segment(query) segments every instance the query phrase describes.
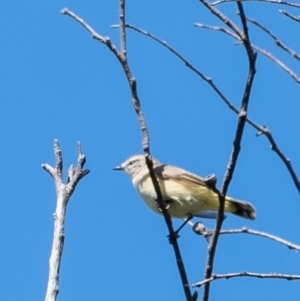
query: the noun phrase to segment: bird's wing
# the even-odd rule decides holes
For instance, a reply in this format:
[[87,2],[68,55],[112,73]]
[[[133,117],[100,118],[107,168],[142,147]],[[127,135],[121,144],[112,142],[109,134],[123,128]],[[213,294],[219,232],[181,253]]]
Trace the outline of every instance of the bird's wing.
[[183,169],[174,166],[168,165],[160,165],[156,167],[155,166],[154,171],[158,178],[167,179],[171,179],[175,181],[183,182],[187,182],[189,184],[198,185],[203,186],[209,188],[203,179],[195,174],[189,172]]

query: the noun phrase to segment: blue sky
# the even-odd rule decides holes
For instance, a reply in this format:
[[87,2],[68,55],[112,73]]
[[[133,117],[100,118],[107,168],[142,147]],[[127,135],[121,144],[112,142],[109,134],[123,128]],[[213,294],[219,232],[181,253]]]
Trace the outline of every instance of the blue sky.
[[[58,13],[66,6],[80,16],[102,35],[110,36],[115,45],[119,45],[118,31],[109,27],[118,22],[118,1],[32,1],[19,3],[5,1],[1,3],[0,33],[1,83],[1,146],[0,205],[1,213],[0,300],[41,300],[45,295],[53,230],[52,215],[55,209],[55,193],[53,181],[41,168],[42,163],[54,164],[53,139],[58,138],[63,152],[65,170],[77,160],[76,142],[80,140],[87,159],[86,167],[92,171],[78,186],[68,206],[65,245],[61,267],[59,300],[183,300],[183,294],[173,252],[167,240],[167,230],[162,218],[149,211],[139,198],[126,175],[111,170],[130,155],[142,152],[141,134],[136,116],[130,102],[130,94],[123,71],[114,56],[73,20]],[[138,91],[150,133],[152,154],[163,162],[177,165],[203,176],[215,172],[220,187],[227,166],[237,123],[237,116],[231,112],[211,88],[168,51],[153,41],[132,31],[128,31],[128,56],[130,65],[138,84]],[[195,21],[212,25],[222,25],[197,1],[134,1],[127,2],[127,21],[154,34],[168,42],[205,74],[211,77],[232,103],[239,107],[247,74],[247,63],[244,49],[227,36],[194,27]],[[246,125],[240,156],[228,194],[251,202],[257,209],[257,221],[248,221],[229,215],[224,224],[224,229],[247,227],[276,235],[299,244],[299,220],[300,204],[299,195],[284,165],[271,149],[265,137],[256,138],[254,129]],[[249,117],[258,123],[269,127],[282,150],[291,159],[296,172],[300,175],[299,138],[299,87],[278,65],[258,54],[257,71],[249,106]],[[299,254],[271,241],[248,235],[228,235],[220,238],[215,261],[215,273],[247,271],[265,273],[274,272],[299,275]],[[218,300],[221,294],[225,300],[298,300],[300,281],[236,278],[216,281],[211,286],[211,300]],[[291,8],[254,2],[244,6],[247,14],[269,28],[293,49],[300,52],[298,39],[299,25],[278,13],[278,9],[285,9],[297,15]],[[180,245],[190,282],[194,283],[203,279],[207,247],[207,242],[187,227],[181,232]],[[253,43],[271,51],[300,75],[299,63],[277,48],[271,39],[256,28],[249,25]],[[236,6],[232,3],[218,7],[237,23]],[[204,220],[206,227],[214,227],[214,222]],[[174,221],[175,228],[181,221]]]

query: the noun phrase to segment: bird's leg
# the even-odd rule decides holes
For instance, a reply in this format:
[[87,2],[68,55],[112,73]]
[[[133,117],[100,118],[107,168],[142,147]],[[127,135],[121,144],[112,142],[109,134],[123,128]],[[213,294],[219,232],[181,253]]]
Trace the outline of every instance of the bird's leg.
[[190,221],[193,217],[193,215],[191,215],[187,217],[179,228],[175,231],[174,230],[174,234],[171,236],[172,235],[168,235],[169,240],[170,244],[172,244],[174,240],[178,239],[180,237],[178,233],[179,233],[182,228],[188,223],[190,222]]
[[177,234],[178,234],[183,227],[188,223],[190,222],[190,221],[193,217],[193,215],[189,215],[185,220],[184,218],[184,221],[180,227],[174,232]]

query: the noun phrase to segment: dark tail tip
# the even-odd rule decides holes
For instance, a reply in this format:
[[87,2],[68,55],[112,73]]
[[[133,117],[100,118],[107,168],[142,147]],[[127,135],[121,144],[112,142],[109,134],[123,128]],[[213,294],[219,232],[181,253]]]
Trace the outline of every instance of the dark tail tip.
[[247,219],[254,220],[256,219],[256,213],[255,209],[250,203],[239,201],[232,201],[236,208],[236,211],[232,213],[234,214]]

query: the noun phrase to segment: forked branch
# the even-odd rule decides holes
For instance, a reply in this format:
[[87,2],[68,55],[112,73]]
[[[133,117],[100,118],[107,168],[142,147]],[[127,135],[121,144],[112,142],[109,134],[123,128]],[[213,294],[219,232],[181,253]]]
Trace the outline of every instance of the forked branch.
[[86,158],[82,151],[81,144],[78,142],[78,162],[76,167],[71,165],[68,172],[69,175],[67,184],[63,184],[63,159],[61,149],[58,140],[54,140],[55,167],[52,167],[48,164],[42,164],[43,169],[49,173],[54,180],[56,191],[57,202],[56,203],[56,209],[54,215],[54,233],[51,254],[49,262],[49,273],[47,289],[45,301],[55,301],[59,292],[59,272],[65,237],[65,220],[67,204],[77,185],[80,180],[89,173],[89,170],[83,169],[86,161]]

